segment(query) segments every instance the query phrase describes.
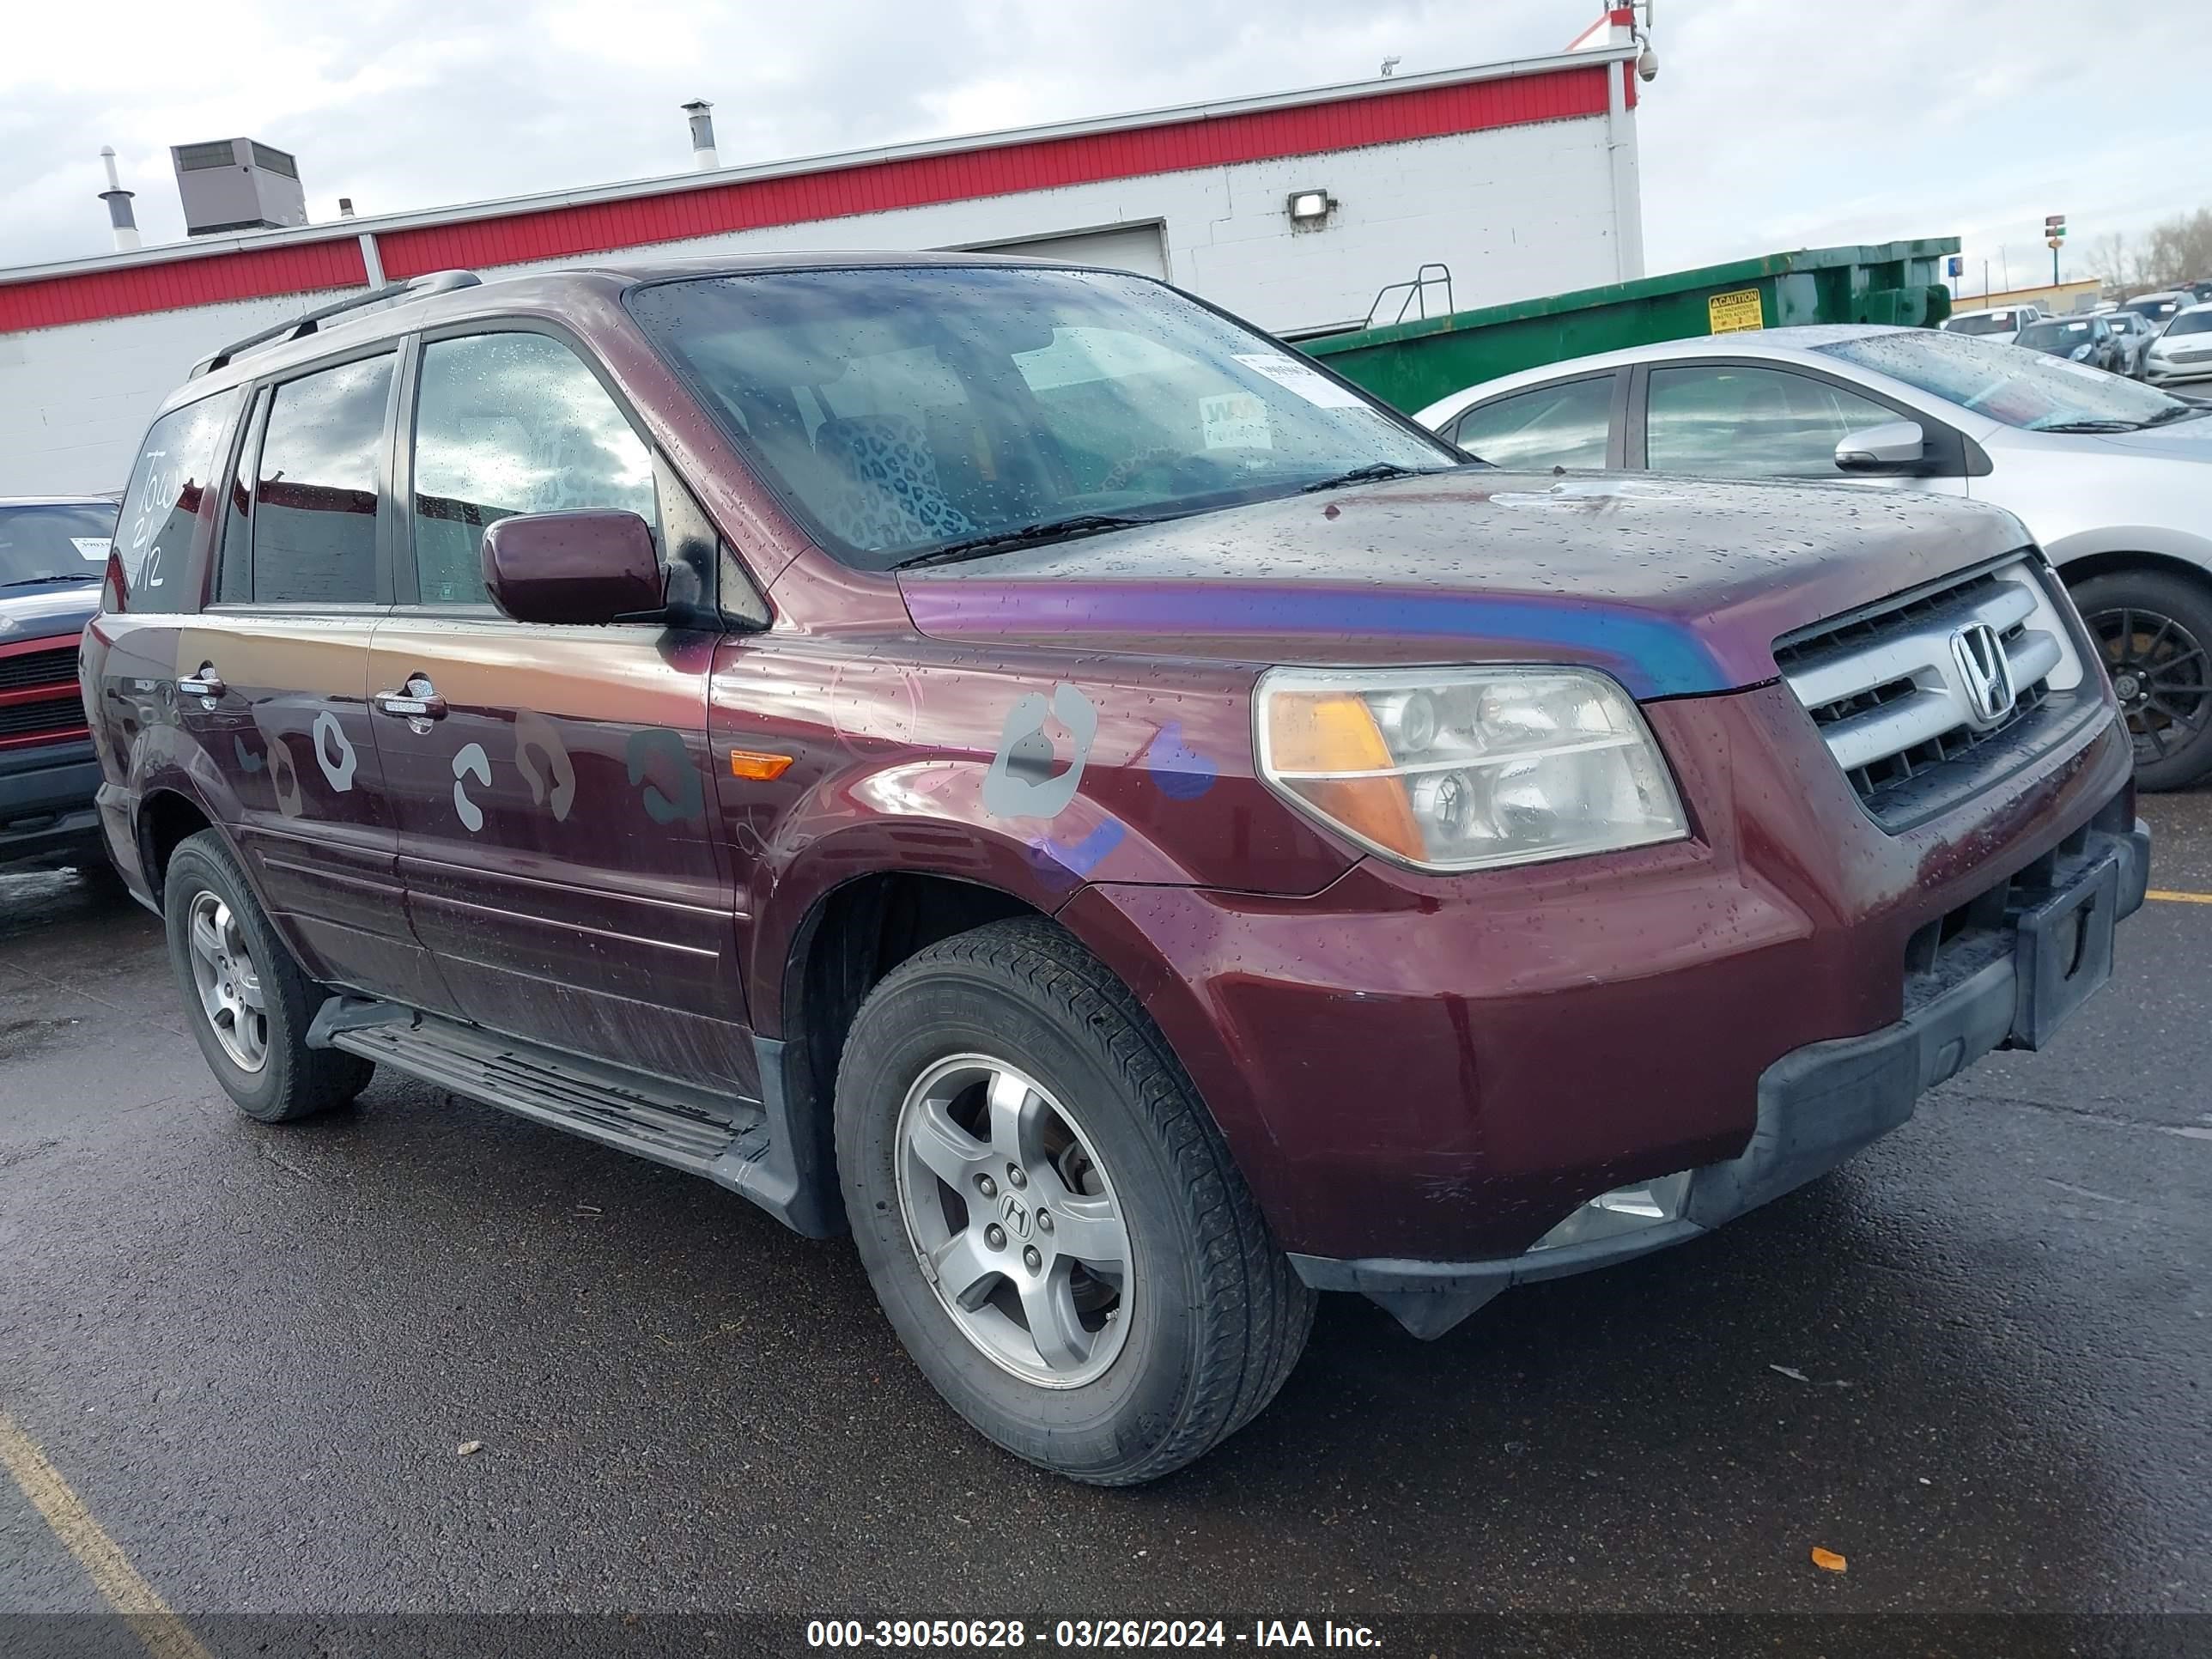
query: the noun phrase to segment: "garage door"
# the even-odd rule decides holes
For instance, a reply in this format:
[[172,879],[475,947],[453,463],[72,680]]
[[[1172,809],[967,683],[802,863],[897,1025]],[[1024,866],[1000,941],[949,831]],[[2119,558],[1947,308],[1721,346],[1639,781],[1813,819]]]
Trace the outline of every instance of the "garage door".
[[1168,272],[1160,225],[1154,223],[989,245],[980,251],[1104,266],[1165,278]]

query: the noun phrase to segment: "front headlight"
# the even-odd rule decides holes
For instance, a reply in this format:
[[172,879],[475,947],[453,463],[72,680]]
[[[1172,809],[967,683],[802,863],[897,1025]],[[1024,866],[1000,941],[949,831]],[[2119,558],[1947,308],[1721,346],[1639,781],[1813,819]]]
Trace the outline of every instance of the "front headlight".
[[1501,667],[1382,671],[1274,668],[1261,677],[1255,692],[1256,747],[1261,778],[1296,808],[1381,854],[1428,871],[1467,871],[1625,848],[1685,836],[1686,822],[1668,769],[1639,711],[1618,684],[1596,672],[1564,668]]
[[2087,343],[2074,349],[2069,355],[2073,361],[2086,361],[2092,353],[2093,348],[2091,344]]

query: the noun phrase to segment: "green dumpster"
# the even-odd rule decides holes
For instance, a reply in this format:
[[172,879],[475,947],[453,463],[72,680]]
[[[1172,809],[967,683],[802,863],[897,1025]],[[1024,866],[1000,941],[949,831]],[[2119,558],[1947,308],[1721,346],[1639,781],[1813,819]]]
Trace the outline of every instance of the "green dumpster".
[[1960,247],[1955,237],[1784,252],[1532,300],[1297,341],[1297,348],[1401,409],[1413,411],[1464,387],[1522,369],[1647,343],[1746,329],[1812,323],[1868,323],[1933,326],[1949,314],[1950,297],[1940,276],[1941,260]]

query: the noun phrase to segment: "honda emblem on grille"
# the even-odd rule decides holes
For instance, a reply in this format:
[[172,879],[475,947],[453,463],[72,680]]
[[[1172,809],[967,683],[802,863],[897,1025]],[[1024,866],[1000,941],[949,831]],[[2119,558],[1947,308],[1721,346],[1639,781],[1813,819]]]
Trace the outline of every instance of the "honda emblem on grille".
[[1952,633],[1950,647],[1974,724],[1983,727],[1994,726],[2011,714],[2017,695],[2009,659],[2000,635],[1987,623],[1973,623]]

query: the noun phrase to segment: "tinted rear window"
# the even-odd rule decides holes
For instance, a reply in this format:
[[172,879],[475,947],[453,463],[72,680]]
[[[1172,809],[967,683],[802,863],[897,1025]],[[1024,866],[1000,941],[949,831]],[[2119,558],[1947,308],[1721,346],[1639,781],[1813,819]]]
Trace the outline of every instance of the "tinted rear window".
[[143,443],[120,513],[115,544],[123,580],[122,605],[130,611],[175,612],[196,608],[198,596],[190,580],[189,562],[200,510],[226,447],[240,397],[235,389],[187,404],[157,420]]
[[1968,335],[1979,335],[2013,331],[2020,328],[2020,319],[2013,311],[1953,318],[1943,325],[1950,331]]
[[393,357],[387,355],[337,366],[277,386],[267,416],[252,507],[252,596],[254,602],[368,603],[375,599],[381,467]]

